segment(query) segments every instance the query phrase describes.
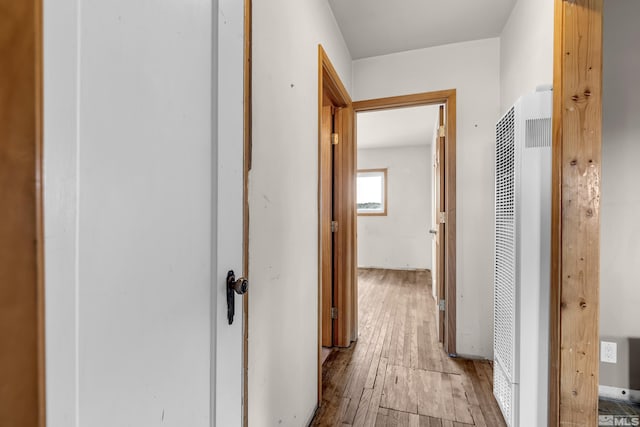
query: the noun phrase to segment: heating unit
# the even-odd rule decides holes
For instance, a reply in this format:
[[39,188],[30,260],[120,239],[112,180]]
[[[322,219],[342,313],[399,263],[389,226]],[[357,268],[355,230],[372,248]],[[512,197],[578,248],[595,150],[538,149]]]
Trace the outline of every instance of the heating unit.
[[552,102],[551,89],[542,89],[519,99],[499,121],[496,127],[495,226],[494,305],[494,394],[509,427],[539,427],[547,424],[548,371],[550,254]]

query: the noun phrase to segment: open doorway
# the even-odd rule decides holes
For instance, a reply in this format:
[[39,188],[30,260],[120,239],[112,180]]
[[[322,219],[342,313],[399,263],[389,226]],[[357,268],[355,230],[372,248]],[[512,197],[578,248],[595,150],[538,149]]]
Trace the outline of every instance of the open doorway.
[[[358,168],[362,174],[360,182],[374,182],[375,169],[386,169],[384,179],[382,214],[371,210],[371,202],[362,199],[364,187],[358,195],[358,257],[359,267],[379,267],[395,269],[428,270],[434,300],[437,337],[448,355],[456,355],[456,159],[456,90],[442,91],[354,102],[357,119]],[[380,165],[396,162],[406,178],[403,183],[402,173],[395,175],[401,179],[393,179],[400,200],[393,201],[393,195],[387,195],[391,179],[388,168]],[[410,176],[422,169],[426,174],[423,180]],[[414,153],[421,145],[427,154]],[[395,213],[389,215],[391,203],[396,205]],[[420,159],[428,163],[408,166]],[[424,182],[423,189],[415,185],[420,181]]]
[[[359,150],[353,154],[359,168],[353,172],[355,195],[352,206],[357,214],[358,236],[349,235],[358,243],[357,266],[362,267],[354,281],[350,319],[357,322],[357,329],[351,329],[357,339],[347,347],[334,346],[322,366],[320,406],[311,425],[489,425],[498,427],[505,425],[498,406],[492,395],[492,367],[489,361],[456,358],[455,353],[455,148],[456,91],[449,90],[436,92],[354,102],[355,126]],[[430,277],[435,265],[436,242],[440,244],[443,266],[440,270],[443,302],[433,296]],[[417,129],[416,142],[402,142],[400,134],[407,131],[412,122]],[[321,118],[320,135],[329,133],[331,120]],[[379,146],[375,140],[393,139],[395,144]],[[386,129],[385,122],[400,121],[393,129]],[[331,108],[322,107],[328,119]],[[441,237],[434,243],[433,236]],[[332,188],[338,188],[334,179]]]
[[[407,292],[429,305],[431,310],[419,306],[410,322],[421,323],[425,321],[435,324],[434,331],[444,331],[444,310],[434,310],[442,291],[438,283],[444,284],[443,268],[438,265],[444,262],[442,234],[438,235],[438,214],[444,207],[437,195],[445,195],[438,187],[446,181],[440,180],[439,172],[445,170],[438,163],[440,115],[444,116],[444,105],[434,104],[357,113],[357,198],[358,292],[361,297],[360,314],[362,325],[378,309],[377,304],[371,297],[387,286],[392,294]],[[428,311],[434,314],[427,319],[421,316]],[[417,330],[408,329],[413,334],[422,336]],[[443,342],[443,334],[438,334],[438,341]],[[435,273],[440,280],[433,280]]]

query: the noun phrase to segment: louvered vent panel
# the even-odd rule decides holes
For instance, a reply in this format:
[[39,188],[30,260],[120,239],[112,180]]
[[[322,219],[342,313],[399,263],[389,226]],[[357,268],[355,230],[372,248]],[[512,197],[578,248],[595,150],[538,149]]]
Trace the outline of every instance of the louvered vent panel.
[[537,119],[532,119],[526,120],[526,140],[525,144],[526,148],[536,148],[551,147],[552,132],[551,125],[552,127],[552,122],[551,118],[539,118]]
[[513,107],[501,120],[497,125],[496,178],[496,223],[495,262],[494,323],[495,356],[499,361],[504,370],[505,380],[509,383],[514,382],[514,372],[516,305],[516,288],[515,203],[514,191],[515,181],[515,125],[514,120],[515,112]]
[[513,390],[509,381],[507,380],[498,364],[494,364],[494,392],[498,403],[501,408],[503,415],[508,426],[514,425],[513,414]]

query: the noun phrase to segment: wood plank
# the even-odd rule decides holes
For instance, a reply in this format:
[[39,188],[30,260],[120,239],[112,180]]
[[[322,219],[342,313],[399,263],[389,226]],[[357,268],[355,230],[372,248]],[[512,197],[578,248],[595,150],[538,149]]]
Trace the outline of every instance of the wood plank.
[[397,366],[389,365],[387,369],[384,385],[383,393],[380,406],[402,412],[414,413],[418,413],[418,406],[415,385],[414,370],[401,366]]
[[603,0],[556,0],[555,56],[554,62],[553,169],[552,216],[551,343],[549,425],[597,425],[598,421],[599,319],[600,218],[602,114],[602,30]]
[[[428,273],[369,269],[359,271],[360,338],[351,347],[334,350],[327,360],[323,377],[323,402],[312,425],[353,425],[382,426],[415,425],[416,414],[419,426],[454,426],[453,422],[499,427],[506,426],[491,391],[492,365],[486,361],[472,361],[448,358],[437,342],[434,316],[435,310]],[[428,362],[439,366],[439,371],[412,368],[416,357],[419,365],[427,360],[430,354],[438,362]],[[391,364],[391,356],[399,362],[405,360],[404,354],[410,354],[411,367]],[[402,340],[402,357],[396,357]],[[423,328],[432,331],[420,338]],[[468,416],[464,416],[464,408],[468,408]],[[431,412],[425,414],[427,406]],[[390,358],[384,357],[385,350]],[[421,353],[426,349],[427,355]]]
[[451,382],[451,386],[452,390],[454,411],[456,421],[468,424],[473,424],[474,422],[471,413],[465,390],[463,384],[463,379],[461,375],[457,375],[449,374],[448,376]]
[[373,390],[373,394],[371,400],[368,415],[366,420],[365,425],[370,426],[375,424],[376,420],[379,415],[379,410],[382,398],[382,394],[384,386],[384,382],[386,375],[387,367],[387,363],[386,359],[382,359],[379,365],[375,382],[375,386]]

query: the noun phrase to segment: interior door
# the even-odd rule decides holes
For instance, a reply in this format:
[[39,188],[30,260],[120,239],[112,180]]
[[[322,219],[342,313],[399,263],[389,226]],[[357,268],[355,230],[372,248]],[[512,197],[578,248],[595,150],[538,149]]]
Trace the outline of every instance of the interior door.
[[66,0],[44,3],[44,165],[46,345],[47,427],[89,426],[94,427],[167,425],[197,427],[242,426],[242,298],[235,297],[235,319],[231,326],[227,320],[226,277],[229,270],[243,276],[243,100],[244,2],[225,0],[214,2],[157,2],[152,9],[137,1],[82,2]]
[[445,115],[444,106],[440,106],[439,111],[439,125],[437,143],[435,151],[435,178],[434,182],[435,206],[435,211],[434,222],[436,254],[435,283],[438,308],[437,313],[438,335],[439,342],[444,342],[445,326],[445,311],[441,308],[444,308],[445,294],[445,272],[446,259],[445,230],[446,224],[441,219],[446,211],[445,200],[446,171],[445,168],[445,134],[444,130],[445,122]]
[[321,222],[320,226],[321,240],[321,275],[322,279],[321,288],[321,317],[322,347],[333,347],[333,323],[331,313],[331,309],[333,305],[333,244],[331,223],[333,219],[333,148],[331,138],[333,130],[333,106],[328,97],[324,95],[322,111],[320,158],[321,175],[320,196]]

